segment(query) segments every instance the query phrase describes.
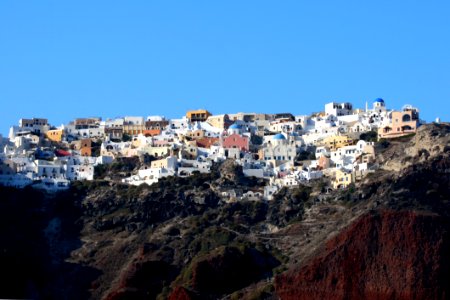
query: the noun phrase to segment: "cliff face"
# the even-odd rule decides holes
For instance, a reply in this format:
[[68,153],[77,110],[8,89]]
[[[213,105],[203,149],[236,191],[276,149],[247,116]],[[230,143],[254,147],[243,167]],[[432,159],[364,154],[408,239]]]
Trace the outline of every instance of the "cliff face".
[[365,215],[355,222],[346,230],[328,242],[323,250],[311,261],[299,269],[288,272],[276,278],[276,291],[281,299],[446,299],[450,294],[450,251],[449,220],[438,215],[409,211],[398,212],[382,210]]
[[[325,183],[320,181],[304,186],[283,189],[270,201],[241,201],[226,204],[220,197],[223,187],[244,190],[262,189],[263,181],[244,177],[241,169],[228,161],[209,174],[197,174],[188,178],[166,178],[151,186],[127,186],[108,180],[74,183],[69,191],[51,196],[32,189],[18,190],[0,187],[0,265],[7,278],[0,282],[0,298],[76,299],[244,299],[450,299],[450,125],[429,125],[421,128],[417,135],[378,145],[377,161],[384,167],[350,189],[325,193]],[[130,163],[117,169],[124,172],[134,166]],[[119,172],[111,167],[110,173]]]
[[[415,136],[406,139],[390,141],[390,145],[385,150],[381,149],[378,160],[385,168],[358,185],[354,193],[348,192],[338,196],[353,205],[352,210],[358,210],[363,213],[354,221],[323,243],[307,258],[276,278],[276,293],[282,299],[446,299],[450,297],[450,149],[450,125],[428,125],[422,127]],[[367,207],[363,210],[359,205]]]

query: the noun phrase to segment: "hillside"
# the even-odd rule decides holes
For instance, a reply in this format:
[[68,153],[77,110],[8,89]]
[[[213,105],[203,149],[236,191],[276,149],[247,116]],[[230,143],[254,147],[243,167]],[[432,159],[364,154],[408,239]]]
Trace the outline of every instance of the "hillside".
[[211,174],[196,174],[187,178],[168,177],[151,186],[129,186],[106,180],[76,182],[68,191],[52,195],[28,188],[22,190],[0,187],[0,247],[0,263],[6,277],[0,282],[0,298],[79,299],[215,299],[219,298],[238,299],[374,299],[443,299],[449,296],[450,230],[450,126],[445,124],[421,126],[416,135],[379,143],[377,147],[379,170],[349,189],[325,193],[325,182],[317,181],[310,185],[281,190],[271,202],[244,201],[227,203],[221,197],[222,188],[227,187],[261,192],[264,182],[244,177],[241,170],[230,161],[214,166]]

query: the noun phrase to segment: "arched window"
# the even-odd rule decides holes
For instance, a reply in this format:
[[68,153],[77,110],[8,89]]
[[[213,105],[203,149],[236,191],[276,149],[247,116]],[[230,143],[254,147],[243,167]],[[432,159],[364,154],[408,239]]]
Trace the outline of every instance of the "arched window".
[[412,127],[410,126],[403,126],[402,129],[403,130],[401,131],[412,130]]
[[407,122],[411,121],[411,116],[409,114],[405,114],[404,116],[403,114],[402,120],[403,122]]

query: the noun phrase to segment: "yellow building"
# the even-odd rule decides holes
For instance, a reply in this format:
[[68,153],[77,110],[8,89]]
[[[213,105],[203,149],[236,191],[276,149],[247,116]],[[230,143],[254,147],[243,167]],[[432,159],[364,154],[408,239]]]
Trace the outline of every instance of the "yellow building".
[[213,115],[208,111],[203,109],[199,109],[201,110],[195,110],[189,111],[186,113],[186,117],[192,122],[203,122],[207,120],[209,116]]
[[334,181],[333,179],[332,184],[334,189],[344,188],[348,187],[351,183],[355,182],[353,173],[350,172],[348,173],[341,170],[337,170],[335,176]]
[[322,142],[323,146],[329,147],[330,151],[334,151],[342,147],[351,145],[353,144],[353,140],[347,136],[345,135],[338,135],[340,136],[334,135],[336,136],[330,136],[325,138]]
[[63,131],[62,129],[58,129],[54,130],[51,130],[47,131],[45,135],[48,140],[56,142],[60,142],[62,141]]

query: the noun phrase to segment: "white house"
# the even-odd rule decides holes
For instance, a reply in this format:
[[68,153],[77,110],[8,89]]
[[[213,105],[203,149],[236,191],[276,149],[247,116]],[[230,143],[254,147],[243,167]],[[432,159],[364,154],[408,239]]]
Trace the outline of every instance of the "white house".
[[273,136],[268,142],[264,144],[262,149],[260,149],[259,154],[260,159],[268,162],[272,162],[274,166],[283,163],[287,161],[293,161],[295,158],[297,150],[294,140],[289,140],[282,134],[280,133]]
[[315,170],[311,168],[306,168],[301,171],[299,175],[302,180],[310,181],[313,180],[323,177],[323,172],[319,170]]
[[104,121],[101,121],[100,125],[105,127],[108,128],[122,128],[124,124],[124,118],[117,118],[113,119],[108,119]]
[[124,119],[124,125],[144,125],[144,117],[140,116],[125,116]]
[[325,113],[328,115],[339,116],[348,115],[352,114],[353,110],[352,104],[347,102],[342,103],[330,102],[332,103],[327,103],[325,106]]
[[280,187],[276,185],[271,184],[264,186],[264,199],[267,200],[273,200],[274,195],[279,191]]
[[171,176],[175,175],[175,172],[167,169],[165,168],[146,168],[148,169],[143,169],[139,170],[137,175],[133,175],[130,177],[123,179],[122,178],[122,182],[134,185],[139,185],[145,183],[149,185],[158,182],[159,179],[163,177]]

